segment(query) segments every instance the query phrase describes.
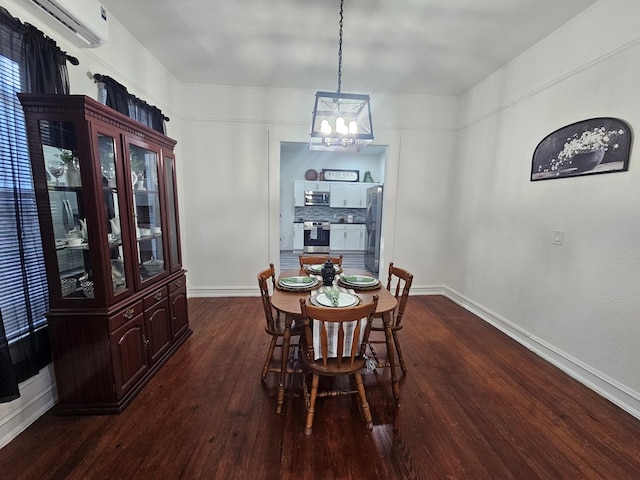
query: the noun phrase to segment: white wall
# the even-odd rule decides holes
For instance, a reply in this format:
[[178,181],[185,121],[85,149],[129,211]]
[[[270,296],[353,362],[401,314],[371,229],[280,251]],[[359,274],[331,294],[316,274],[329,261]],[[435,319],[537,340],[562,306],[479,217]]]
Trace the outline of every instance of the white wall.
[[[182,89],[183,167],[188,186],[183,193],[186,216],[180,218],[187,233],[183,240],[190,295],[256,295],[255,274],[271,262],[279,263],[280,230],[281,142],[308,142],[310,114],[315,92],[295,90],[267,90],[200,85],[184,85]],[[441,208],[449,187],[449,168],[453,161],[457,105],[456,98],[372,95],[372,113],[377,145],[387,145],[382,257],[383,265],[391,260],[407,264],[417,257],[409,252],[418,252],[422,262],[415,266],[416,284],[427,286],[440,281],[444,261],[440,249],[446,244],[445,231],[441,226],[448,222],[448,212]]]
[[[640,92],[640,31],[637,27],[640,5],[636,0],[609,0],[600,2],[465,94],[461,100],[461,127],[452,201],[451,263],[443,281],[480,314],[634,414],[640,417],[640,376],[636,373],[640,360],[640,275],[640,194],[640,152],[633,148],[628,172],[529,182],[532,156],[537,143],[548,134],[565,125],[592,117],[606,116],[623,118],[638,132]],[[563,246],[552,245],[553,231],[565,231]]]

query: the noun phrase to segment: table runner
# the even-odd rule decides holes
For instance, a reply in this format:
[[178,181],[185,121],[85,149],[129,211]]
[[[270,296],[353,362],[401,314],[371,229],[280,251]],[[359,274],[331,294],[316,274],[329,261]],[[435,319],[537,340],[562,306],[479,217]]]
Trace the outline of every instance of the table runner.
[[[336,358],[337,354],[337,340],[338,324],[334,323],[327,323],[326,325],[328,340],[328,358]],[[348,289],[338,285],[337,280],[342,275],[338,274],[335,277],[333,286],[329,287],[322,285],[317,289],[311,291],[309,295],[313,296],[321,293],[325,293],[334,288],[339,292],[356,296],[354,289]],[[357,321],[353,321],[344,323],[344,335],[345,333],[343,355],[350,356],[350,348],[354,330]],[[315,360],[322,358],[320,340],[320,335],[316,334],[321,327],[321,321],[313,320],[312,328],[313,338],[313,344]],[[361,328],[359,342],[360,343],[364,334],[367,318],[359,320]],[[318,278],[322,284],[322,275],[309,275]],[[326,307],[329,308],[343,308],[341,307]]]

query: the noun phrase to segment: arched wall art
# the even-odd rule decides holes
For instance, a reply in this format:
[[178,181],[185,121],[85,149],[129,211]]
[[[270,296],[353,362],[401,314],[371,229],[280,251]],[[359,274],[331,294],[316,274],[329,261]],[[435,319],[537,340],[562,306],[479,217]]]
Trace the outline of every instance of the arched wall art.
[[599,117],[585,120],[568,125],[557,130],[545,137],[537,146],[533,155],[531,175],[531,181],[624,171],[628,169],[629,158],[632,141],[632,132],[630,126],[622,120],[608,117]]

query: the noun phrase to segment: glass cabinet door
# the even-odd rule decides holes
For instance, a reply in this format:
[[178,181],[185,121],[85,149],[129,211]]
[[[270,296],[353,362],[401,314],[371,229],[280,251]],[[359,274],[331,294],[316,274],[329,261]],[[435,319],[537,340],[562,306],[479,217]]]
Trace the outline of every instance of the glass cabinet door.
[[159,190],[158,153],[134,144],[129,144],[129,150],[131,170],[131,178],[135,234],[136,238],[140,281],[144,282],[150,278],[165,272],[165,257],[163,249],[161,211]]
[[181,267],[182,264],[178,224],[179,225],[178,219],[177,192],[175,177],[175,163],[174,158],[165,155],[164,160],[164,168],[166,184],[165,184],[167,200],[167,211],[169,251],[169,260],[172,272],[173,270]]
[[122,211],[118,195],[118,186],[120,173],[116,160],[116,139],[109,135],[98,132],[97,137],[101,172],[104,207],[108,224],[107,233],[107,240],[111,273],[111,286],[114,296],[124,292],[128,289],[124,257],[121,218],[127,213]]
[[74,122],[39,120],[39,130],[46,173],[51,218],[55,240],[56,257],[62,298],[94,298],[94,292],[89,241],[90,233],[87,228],[86,213],[82,181],[80,173],[81,166],[77,154],[77,140]]

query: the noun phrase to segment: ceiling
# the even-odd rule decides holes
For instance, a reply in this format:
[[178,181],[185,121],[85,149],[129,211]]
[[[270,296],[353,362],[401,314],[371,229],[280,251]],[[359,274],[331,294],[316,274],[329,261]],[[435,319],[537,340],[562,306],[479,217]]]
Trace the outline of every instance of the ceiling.
[[[342,93],[390,93],[458,95],[479,82],[598,0],[344,0]],[[181,82],[192,83],[336,91],[338,86],[338,41],[340,0],[101,0],[102,4]]]

